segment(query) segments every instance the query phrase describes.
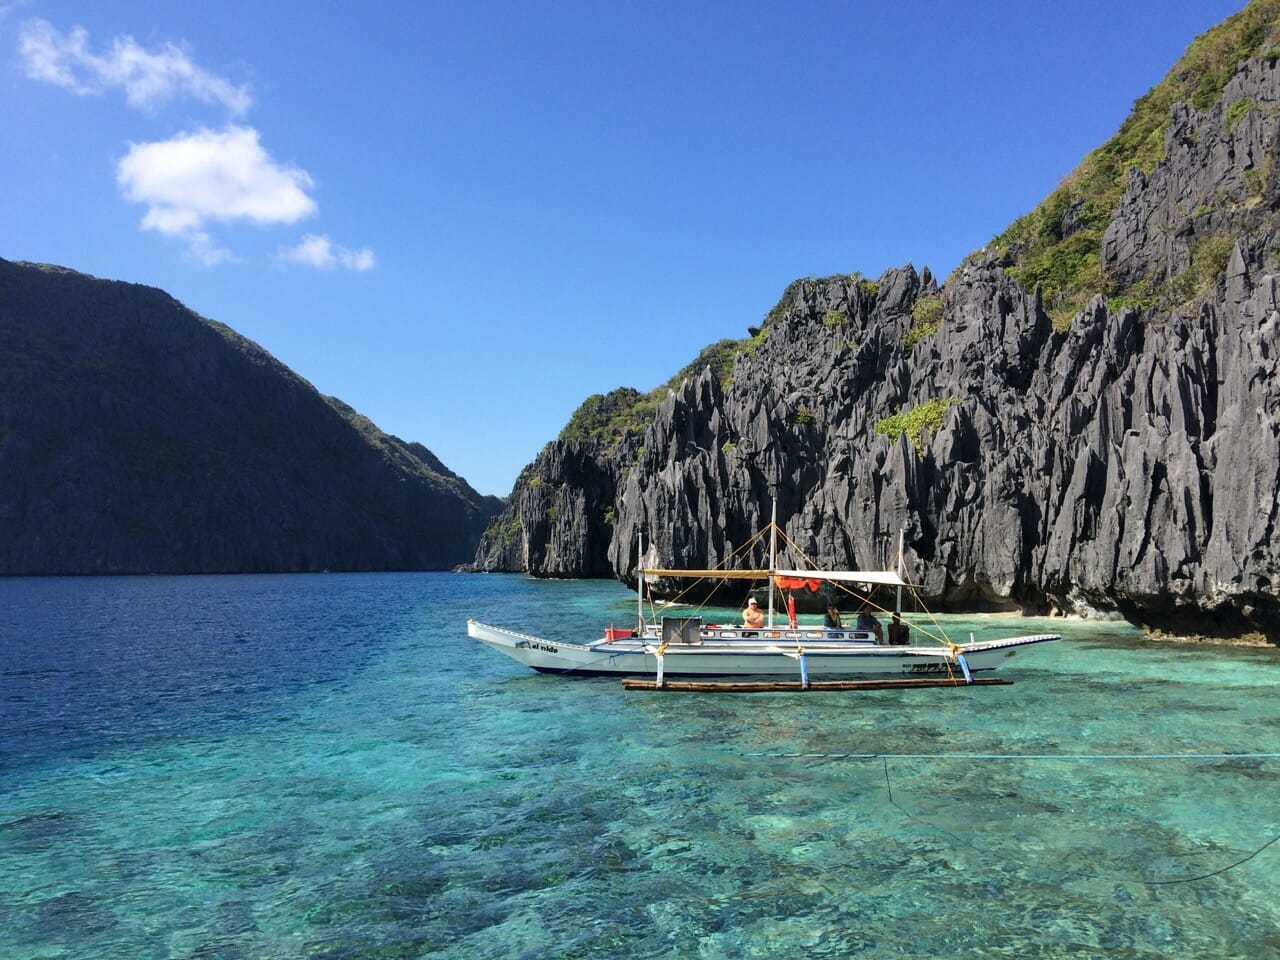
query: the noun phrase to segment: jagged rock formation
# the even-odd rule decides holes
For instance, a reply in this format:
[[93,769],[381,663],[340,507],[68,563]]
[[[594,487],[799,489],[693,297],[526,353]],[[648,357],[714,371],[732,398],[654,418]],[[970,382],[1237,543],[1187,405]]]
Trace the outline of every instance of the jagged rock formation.
[[[1132,170],[1095,255],[1110,301],[1099,294],[1063,321],[1052,319],[1039,289],[1020,285],[1016,248],[980,251],[939,286],[927,270],[891,269],[874,284],[854,276],[798,281],[740,351],[725,382],[709,370],[672,392],[643,431],[589,450],[553,442],[522,477],[502,522],[517,550],[480,552],[478,566],[562,577],[600,568],[600,519],[612,520],[607,565],[622,580],[634,577],[636,533],[643,528],[665,565],[713,566],[730,555],[767,521],[771,490],[778,494],[779,520],[808,559],[836,567],[881,565],[893,552],[899,527],[906,530],[907,560],[931,606],[1014,606],[1033,611],[1116,612],[1147,626],[1228,636],[1253,631],[1280,642],[1280,546],[1276,526],[1280,481],[1280,300],[1280,189],[1275,160],[1280,144],[1280,68],[1269,54],[1244,62],[1210,110],[1175,104],[1165,131],[1164,156],[1148,173]],[[554,536],[528,535],[551,501],[561,504]],[[1077,203],[1053,227],[1066,240],[1083,220]]]
[[448,569],[473,556],[483,528],[502,506],[499,499],[480,496],[422,445],[387,436],[336,398],[326,398],[256,345],[222,325],[200,318],[159,289],[100,280],[59,268],[0,260],[0,527],[0,575]]
[[559,441],[543,449],[533,470],[526,470],[517,484],[504,513],[486,530],[470,570],[487,572],[536,570],[540,576],[563,578],[602,578],[614,574],[607,555],[612,538],[612,507],[616,486],[616,469],[613,461],[591,446],[573,441]]

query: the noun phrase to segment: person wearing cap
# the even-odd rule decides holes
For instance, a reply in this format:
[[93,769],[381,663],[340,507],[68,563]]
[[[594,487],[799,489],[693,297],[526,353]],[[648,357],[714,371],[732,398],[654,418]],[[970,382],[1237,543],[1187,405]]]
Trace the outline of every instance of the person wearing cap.
[[765,620],[765,616],[763,612],[760,608],[756,599],[752,596],[743,612],[743,623],[745,627],[756,629],[763,627]]

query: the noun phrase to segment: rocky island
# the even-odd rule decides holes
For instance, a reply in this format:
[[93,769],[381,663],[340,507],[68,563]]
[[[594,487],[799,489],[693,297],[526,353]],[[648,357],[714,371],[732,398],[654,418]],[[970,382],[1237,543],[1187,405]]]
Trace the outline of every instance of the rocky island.
[[667,566],[714,566],[765,524],[773,493],[786,534],[816,563],[835,568],[883,565],[905,529],[907,562],[930,606],[1119,615],[1156,630],[1280,639],[1280,379],[1277,375],[1280,257],[1280,3],[1258,1],[1196,40],[1166,78],[1140,99],[1114,138],[1091,153],[1040,206],[969,257],[944,282],[910,264],[871,280],[858,274],[796,280],[746,339],[715,344],[667,384],[645,395],[629,388],[590,398],[518,479],[505,511],[489,525],[473,568],[525,572],[544,577],[614,577],[634,583],[637,533],[642,528]]
[[324,396],[260,347],[221,324],[200,317],[160,290],[135,284],[102,280],[54,266],[0,261],[0,575],[444,570],[470,558],[486,525],[502,505],[498,498],[481,496],[422,445],[387,435],[338,399]]

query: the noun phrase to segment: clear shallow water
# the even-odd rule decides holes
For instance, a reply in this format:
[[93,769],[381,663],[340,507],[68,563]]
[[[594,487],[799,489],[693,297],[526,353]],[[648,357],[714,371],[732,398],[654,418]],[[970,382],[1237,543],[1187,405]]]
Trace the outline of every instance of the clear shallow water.
[[[1280,841],[1233,867],[1280,834],[1280,759],[1185,759],[1185,754],[1280,753],[1280,655],[1270,651],[1150,643],[1123,625],[1053,624],[1067,639],[1010,661],[1010,687],[803,694],[699,695],[624,692],[615,680],[542,678],[465,638],[467,616],[569,640],[633,618],[633,599],[615,583],[537,582],[518,577],[435,574],[0,580],[0,955],[9,958],[138,958],[995,957],[1280,957]],[[1044,632],[1044,621],[948,618],[951,635]],[[1181,754],[1177,759],[1112,759],[1116,754]],[[1075,759],[974,759],[1071,754]]]

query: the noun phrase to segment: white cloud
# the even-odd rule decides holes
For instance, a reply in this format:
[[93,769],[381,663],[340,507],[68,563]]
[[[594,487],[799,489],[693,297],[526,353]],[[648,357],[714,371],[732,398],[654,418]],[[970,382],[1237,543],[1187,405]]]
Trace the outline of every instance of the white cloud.
[[235,262],[239,259],[229,250],[217,246],[206,232],[200,231],[194,231],[184,235],[184,239],[187,244],[186,259],[201,266],[210,267],[225,263]]
[[12,13],[21,7],[28,6],[31,0],[13,0],[13,2],[0,2],[0,24]]
[[306,234],[298,244],[290,248],[282,248],[278,253],[278,258],[285,262],[310,266],[321,269],[329,269],[337,267],[358,271],[371,270],[376,264],[374,252],[368,248],[354,250],[333,244],[327,235]]
[[[238,260],[234,254],[217,243],[209,230],[212,224],[248,223],[258,225],[291,224],[317,213],[313,179],[305,170],[277,162],[262,146],[257,129],[233,123],[220,130],[200,128],[156,142],[132,143],[117,165],[116,182],[125,200],[145,206],[141,227],[182,241],[187,259],[206,267]],[[183,96],[242,115],[254,105],[249,89],[200,68],[183,47],[168,42],[147,49],[128,35],[117,36],[95,52],[87,30],[77,26],[64,33],[44,19],[28,19],[19,29],[19,47],[26,76],[84,96],[120,90],[133,107],[149,108]],[[325,269],[372,270],[376,258],[370,248],[352,249],[333,244],[326,235],[307,234],[296,246],[279,249],[278,260]],[[19,5],[29,0],[0,0],[0,22]]]
[[127,200],[148,205],[142,226],[175,236],[200,230],[206,222],[250,221],[258,224],[293,223],[316,212],[316,203],[307,192],[314,184],[305,170],[279,165],[261,146],[257,130],[233,125],[222,131],[202,129],[165,141],[133,144],[117,166],[117,182]]
[[151,107],[180,95],[188,95],[208,104],[224,106],[234,115],[242,115],[253,105],[247,86],[238,86],[197,66],[184,50],[169,42],[149,52],[129,36],[114,37],[105,53],[95,54],[89,50],[89,32],[78,26],[65,35],[45,20],[34,19],[25,23],[20,31],[19,48],[29,77],[56,85],[82,95],[99,94],[108,89],[121,88],[131,106],[143,108]]

